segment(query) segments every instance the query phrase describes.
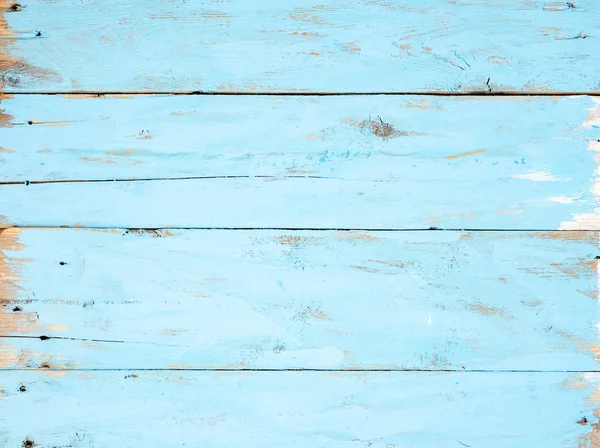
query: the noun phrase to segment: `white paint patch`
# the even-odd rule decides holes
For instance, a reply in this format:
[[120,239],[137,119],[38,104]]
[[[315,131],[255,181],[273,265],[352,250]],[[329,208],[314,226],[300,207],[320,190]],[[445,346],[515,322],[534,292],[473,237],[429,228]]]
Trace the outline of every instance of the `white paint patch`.
[[586,372],[582,374],[582,377],[586,380],[592,382],[597,382],[600,378],[600,374],[599,374],[596,372]]
[[[559,230],[600,230],[600,208],[595,208],[591,213],[573,214],[573,221],[564,222],[559,226]],[[595,198],[600,198],[600,143],[596,140],[589,141],[587,150],[595,152],[594,158],[597,164],[597,167],[594,173],[595,177],[591,181],[592,185],[590,190]],[[595,101],[596,103],[600,105],[599,101]],[[600,107],[598,109],[600,112]]]
[[428,315],[428,324],[432,324],[432,320],[430,312]]
[[514,178],[521,179],[544,182],[553,181],[559,181],[563,179],[557,177],[548,171],[543,171],[535,170],[526,174],[522,174],[513,176]]
[[[591,213],[574,214],[572,221],[560,223],[559,230],[600,230],[600,208],[596,207]],[[592,185],[590,190],[595,198],[597,203],[600,196],[600,140],[589,140],[587,150],[595,152],[594,158],[596,165],[594,176],[591,180]],[[585,128],[600,127],[600,99],[594,97],[592,101],[594,105],[589,111],[588,115],[581,126],[581,128]]]
[[589,114],[584,122],[581,127],[584,128],[600,127],[600,99],[594,97],[592,100],[596,106],[589,109]]
[[579,199],[580,199],[581,195],[574,195],[569,197],[567,196],[560,196],[552,197],[548,198],[550,201],[555,202],[562,204],[570,204]]

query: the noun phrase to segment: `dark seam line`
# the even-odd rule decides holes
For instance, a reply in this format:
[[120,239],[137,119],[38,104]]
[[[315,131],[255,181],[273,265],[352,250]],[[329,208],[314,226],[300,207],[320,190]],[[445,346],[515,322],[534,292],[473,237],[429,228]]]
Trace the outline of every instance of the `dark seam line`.
[[5,91],[1,93],[4,95],[95,95],[99,96],[110,95],[134,95],[147,96],[151,95],[194,96],[307,96],[380,96],[384,95],[393,96],[447,96],[451,97],[456,96],[510,96],[514,97],[531,96],[549,97],[556,96],[600,96],[600,91],[579,91],[557,92],[519,92],[503,91],[491,92],[483,90],[482,91],[464,92],[420,92],[416,91],[388,92],[290,92],[281,91],[259,92],[240,92],[192,91],[49,91],[35,92]]
[[164,181],[208,180],[213,179],[306,179],[343,180],[384,183],[403,182],[399,181],[378,179],[370,180],[355,180],[338,177],[333,177],[310,175],[286,175],[282,176],[268,175],[215,175],[213,176],[196,176],[174,177],[129,178],[105,179],[68,179],[46,180],[4,181],[0,181],[0,186],[5,185],[23,185],[27,186],[41,184],[74,183],[101,183],[124,182],[141,182]]
[[96,343],[108,343],[127,344],[148,345],[164,347],[171,347],[188,348],[191,346],[176,344],[168,344],[150,341],[136,341],[114,340],[93,339],[72,337],[50,336],[43,335],[37,336],[11,335],[0,335],[0,339],[38,339],[42,341],[52,340],[93,342]]
[[101,179],[66,179],[44,180],[4,181],[0,181],[0,186],[7,185],[21,185],[26,186],[44,184],[92,183],[139,182],[152,182],[157,181],[161,182],[174,181],[206,180],[221,179],[267,179],[271,180],[294,179],[327,180],[335,180],[351,182],[376,183],[415,184],[431,181],[417,181],[386,179],[355,179],[343,177],[311,175],[214,175],[209,176],[194,176],[172,177],[125,178]]
[[16,371],[24,372],[31,371],[70,371],[74,372],[91,371],[109,372],[114,371],[118,372],[123,371],[127,372],[131,371],[184,372],[341,372],[345,373],[362,372],[396,372],[401,373],[420,372],[429,373],[433,372],[448,373],[600,373],[600,370],[539,370],[527,369],[523,370],[507,369],[442,369],[438,370],[432,369],[329,369],[307,368],[284,368],[280,369],[272,368],[242,368],[238,369],[216,368],[72,368],[31,368],[0,369],[5,372]]
[[363,232],[411,232],[434,231],[469,232],[550,232],[554,233],[589,232],[600,232],[600,229],[580,229],[568,230],[529,228],[519,229],[485,228],[443,228],[439,227],[419,228],[360,228],[324,227],[210,227],[176,226],[144,227],[124,226],[84,226],[54,225],[9,225],[11,226],[0,227],[0,233],[4,230],[9,228],[24,229],[73,229],[80,230],[84,229],[95,230],[128,230],[149,231],[172,230],[203,230],[246,231],[329,231],[352,232],[362,231]]
[[[118,343],[144,344],[147,342],[128,342],[121,340],[109,340],[91,339],[70,337],[50,336],[41,335],[39,336],[8,335],[0,335],[0,340],[1,338],[8,339],[39,339],[43,341],[54,339],[59,340],[82,341],[91,342]],[[149,344],[153,344],[153,342],[148,342]]]

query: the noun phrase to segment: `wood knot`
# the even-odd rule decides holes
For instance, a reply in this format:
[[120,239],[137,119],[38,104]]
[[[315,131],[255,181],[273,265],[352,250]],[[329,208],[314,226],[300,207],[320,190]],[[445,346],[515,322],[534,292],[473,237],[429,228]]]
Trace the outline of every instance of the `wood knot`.
[[385,122],[378,115],[378,120],[370,120],[369,125],[372,133],[377,136],[383,138],[387,138],[394,135],[395,131],[394,127],[390,124]]

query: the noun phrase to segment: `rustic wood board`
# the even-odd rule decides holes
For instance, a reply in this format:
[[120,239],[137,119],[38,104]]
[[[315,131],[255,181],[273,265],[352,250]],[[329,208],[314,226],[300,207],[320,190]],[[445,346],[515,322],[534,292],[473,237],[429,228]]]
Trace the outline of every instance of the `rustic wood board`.
[[348,180],[426,182],[487,181],[492,187],[497,183],[521,190],[531,190],[533,180],[549,189],[548,196],[583,194],[589,192],[598,164],[595,160],[600,134],[600,98],[585,96],[559,97],[505,97],[343,96],[337,97],[140,95],[136,96],[44,95],[4,96],[1,104],[3,120],[0,124],[1,160],[0,182],[112,179],[138,179],[225,176],[297,176],[330,177]]
[[598,447],[598,426],[593,424],[598,398],[598,374],[530,373],[513,374],[501,373],[330,372],[163,372],[120,371],[115,372],[5,372],[0,377],[0,444],[18,447],[29,441],[40,447],[103,447],[126,446],[155,447],[190,446],[223,447],[367,447],[378,448],[401,447],[428,448],[434,447],[543,448]]
[[[598,201],[594,193],[578,189],[575,195],[563,196],[564,190],[553,188],[551,182],[527,179],[512,183],[465,179],[437,183],[430,180],[411,182],[394,181],[376,182],[330,178],[212,178],[197,180],[125,182],[96,182],[31,185],[0,185],[0,226],[25,226],[54,227],[58,226],[151,228],[172,227],[192,228],[419,229],[437,228],[448,229],[600,229]],[[588,182],[587,188],[595,186]]]
[[7,229],[0,235],[3,308],[0,323],[1,347],[0,367],[73,369],[120,368],[300,369],[544,370],[593,370],[597,368],[597,288],[600,233],[596,232],[319,232],[184,230],[141,231],[64,229]]
[[598,304],[600,286],[600,155],[600,3],[539,0],[328,1],[324,6],[303,0],[250,2],[246,0],[31,0],[27,4],[0,0],[0,446],[12,447],[334,447],[600,448]]
[[[4,100],[4,126],[0,128],[2,143],[2,181],[19,185],[0,185],[0,217],[5,226],[181,227],[382,228],[600,229],[597,152],[600,148],[600,103],[591,97],[537,98],[489,98],[359,97],[253,97],[144,96],[132,98],[81,98],[33,95]],[[48,181],[98,181],[116,179],[142,182],[39,184]]]
[[600,47],[597,42],[600,25],[600,5],[597,1],[507,0],[450,1],[440,0],[400,2],[392,0],[333,0],[321,4],[307,0],[279,1],[133,0],[129,1],[31,0],[12,10],[12,1],[2,0],[2,49],[7,55],[0,66],[4,91],[166,91],[255,92],[259,91],[322,92],[571,92],[600,91]]

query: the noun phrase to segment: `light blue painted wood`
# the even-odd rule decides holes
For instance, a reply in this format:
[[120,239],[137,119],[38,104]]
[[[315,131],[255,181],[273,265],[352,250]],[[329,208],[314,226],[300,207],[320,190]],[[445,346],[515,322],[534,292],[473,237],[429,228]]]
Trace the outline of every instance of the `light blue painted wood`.
[[7,229],[2,234],[3,255],[0,294],[6,299],[0,319],[0,335],[73,338],[77,340],[0,338],[2,368],[231,368],[261,369],[312,368],[320,369],[597,370],[597,331],[598,232],[403,232],[161,231],[156,232],[26,229]]
[[[600,447],[597,373],[567,373],[598,370],[598,232],[416,232],[153,230],[8,228],[0,235],[0,446],[79,447],[253,446],[268,447]],[[155,96],[96,98],[4,95],[0,115],[0,183],[21,183],[0,186],[0,226],[373,228],[600,229],[598,167],[600,104],[592,97],[513,98],[399,97],[239,97]],[[0,82],[4,93],[55,91],[366,92],[596,92],[600,90],[599,4],[591,1],[571,2],[500,0],[401,2],[332,0],[329,4],[232,1],[117,1],[33,0],[24,6],[0,0]],[[35,184],[39,181],[94,180],[155,179],[142,181]],[[330,372],[288,371],[284,369],[326,369]]]
[[[41,185],[5,185],[0,187],[0,225],[33,226],[136,227],[286,228],[419,229],[434,227],[453,229],[554,229],[562,228],[600,229],[600,221],[596,212],[598,204],[596,196],[576,186],[574,190],[566,190],[553,182],[517,179],[510,182],[469,179],[464,178],[438,182],[433,179],[418,181],[367,181],[330,178],[257,178],[227,179],[220,178],[197,180],[45,184]],[[585,186],[580,177],[579,187]]]
[[600,138],[600,101],[589,97],[506,97],[346,96],[342,97],[188,96],[148,96],[91,98],[74,96],[17,95],[2,100],[6,125],[0,128],[0,181],[9,182],[17,181],[170,178],[192,176],[321,176],[352,180],[408,181],[413,183],[412,190],[420,188],[414,182],[484,182],[527,192],[533,186],[531,180],[515,178],[540,173],[553,180],[538,185],[548,190],[548,196],[587,194],[597,166],[589,143]]
[[[472,91],[599,91],[600,47],[597,43],[600,19],[600,3],[592,0],[564,2],[546,0],[410,1],[377,0],[359,1],[333,0],[320,5],[308,0],[251,2],[247,0],[219,1],[104,0],[100,2],[73,0],[29,0],[20,12],[3,12],[11,33],[4,32],[9,43],[2,49],[11,56],[1,65],[4,91],[142,90],[269,91],[331,91],[336,92],[419,91],[465,92]],[[11,4],[5,0],[2,5],[7,9]]]
[[600,149],[600,105],[590,97],[548,98],[487,98],[483,99],[368,97],[307,98],[261,97],[144,97],[132,99],[77,99],[36,96],[5,100],[8,127],[2,128],[4,181],[172,178],[191,176],[242,176],[238,178],[83,184],[0,186],[0,212],[4,225],[123,227],[252,227],[349,228],[491,228],[508,229],[599,228],[596,152]]
[[[122,372],[5,372],[0,375],[0,409],[0,443],[7,447],[18,447],[28,440],[43,448],[63,446],[105,448],[120,446],[153,447],[312,447],[366,447],[379,448],[400,447],[431,448],[435,447],[542,448],[595,447],[597,439],[597,419],[593,414],[596,403],[588,399],[598,388],[598,374],[577,375],[560,373],[535,374],[376,372],[367,373],[307,372],[214,373],[210,372]],[[588,419],[588,425],[577,424],[584,417]],[[22,384],[27,388],[25,392],[18,391]]]

